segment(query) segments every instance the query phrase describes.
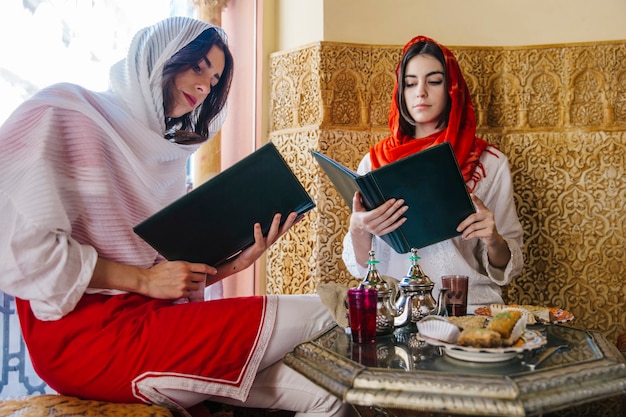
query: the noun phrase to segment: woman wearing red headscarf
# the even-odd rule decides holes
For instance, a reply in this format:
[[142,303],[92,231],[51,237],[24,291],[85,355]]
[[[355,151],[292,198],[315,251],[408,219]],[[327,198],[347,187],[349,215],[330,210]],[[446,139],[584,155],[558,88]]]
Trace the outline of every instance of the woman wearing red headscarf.
[[[513,188],[507,158],[497,149],[476,136],[476,120],[470,94],[456,59],[449,49],[426,37],[418,36],[406,44],[396,71],[397,78],[392,100],[389,119],[391,135],[377,143],[363,159],[357,170],[362,174],[445,141],[451,144],[477,211],[458,224],[460,236],[419,249],[420,265],[438,289],[443,275],[456,274],[469,276],[468,313],[479,306],[502,302],[501,287],[520,274],[523,265],[522,248],[523,231],[517,216],[513,198]],[[379,238],[401,226],[406,219],[402,216],[408,208],[401,199],[391,199],[374,210],[366,211],[360,200],[360,195],[355,193],[349,231],[344,240],[343,259],[351,274],[357,277],[365,276],[369,249],[374,250],[379,261],[378,269],[384,275],[402,280],[410,265],[409,254],[399,254]]]

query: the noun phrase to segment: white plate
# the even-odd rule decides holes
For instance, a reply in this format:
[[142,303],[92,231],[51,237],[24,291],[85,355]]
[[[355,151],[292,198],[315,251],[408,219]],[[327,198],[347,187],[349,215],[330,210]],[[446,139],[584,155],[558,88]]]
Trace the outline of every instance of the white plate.
[[[554,321],[551,323],[565,323],[574,320],[573,314],[569,312],[559,308],[552,307],[548,307],[552,313],[554,317]],[[491,311],[490,306],[483,306],[475,309],[473,314],[476,315],[491,317]],[[509,307],[518,308],[522,305],[516,304],[511,304],[507,306]]]
[[537,331],[527,329],[522,336],[526,340],[524,344],[513,347],[491,348],[477,348],[454,345],[417,335],[430,345],[442,347],[444,354],[456,359],[474,362],[499,362],[508,360],[513,358],[518,354],[522,352],[536,349],[546,344],[547,339]]

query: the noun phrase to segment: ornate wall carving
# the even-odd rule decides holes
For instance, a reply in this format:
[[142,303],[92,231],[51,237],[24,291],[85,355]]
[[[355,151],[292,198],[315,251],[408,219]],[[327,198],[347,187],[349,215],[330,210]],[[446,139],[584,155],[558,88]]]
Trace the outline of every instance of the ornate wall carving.
[[[477,114],[479,135],[503,150],[510,157],[518,212],[525,230],[525,268],[523,273],[507,290],[508,301],[535,303],[563,307],[577,316],[574,325],[602,331],[612,340],[625,331],[624,312],[626,296],[625,202],[626,196],[626,41],[601,43],[509,48],[499,47],[453,47],[469,84]],[[387,135],[387,117],[394,80],[395,67],[400,57],[401,46],[360,45],[322,42],[298,49],[274,54],[271,58],[271,140],[275,142],[317,203],[317,208],[269,251],[267,293],[312,293],[319,282],[337,281],[355,286],[358,281],[347,272],[341,259],[342,240],[348,226],[349,210],[307,151],[316,148],[353,169],[374,142]]]

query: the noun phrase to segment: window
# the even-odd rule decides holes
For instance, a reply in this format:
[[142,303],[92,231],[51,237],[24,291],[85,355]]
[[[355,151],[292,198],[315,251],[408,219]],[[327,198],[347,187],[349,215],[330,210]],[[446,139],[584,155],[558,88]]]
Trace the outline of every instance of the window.
[[0,15],[0,35],[3,40],[0,44],[0,95],[3,99],[0,103],[0,124],[24,100],[40,89],[57,82],[67,81],[76,83],[95,90],[105,90],[108,85],[108,72],[111,65],[123,57],[133,36],[139,29],[170,15],[192,15],[193,10],[192,1],[186,0],[3,0],[3,11]]
[[[0,124],[4,122],[13,110],[23,101],[42,88],[58,82],[73,82],[94,90],[105,90],[108,86],[108,73],[110,66],[125,56],[127,48],[133,36],[139,29],[171,15],[193,16],[192,2],[188,0],[4,0],[0,21],[0,34],[3,40],[0,45]],[[0,398],[53,392],[35,373],[22,340],[12,297],[0,292],[0,309],[2,316],[0,323],[0,343],[2,347],[2,376],[0,380]]]

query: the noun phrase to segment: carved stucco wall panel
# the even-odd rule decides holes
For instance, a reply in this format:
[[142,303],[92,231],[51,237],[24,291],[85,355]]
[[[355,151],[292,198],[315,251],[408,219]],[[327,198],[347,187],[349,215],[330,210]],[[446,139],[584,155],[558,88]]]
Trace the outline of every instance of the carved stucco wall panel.
[[[267,250],[267,294],[292,294],[313,293],[317,284],[314,280],[316,276],[315,271],[315,261],[316,257],[313,252],[317,250],[316,234],[310,232],[319,217],[319,208],[314,208],[286,234]],[[271,140],[278,148],[288,164],[302,183],[309,194],[317,201],[315,197],[319,192],[319,182],[315,177],[315,173],[311,169],[311,163],[308,151],[317,147],[319,133],[315,130],[301,130],[272,136]]]
[[[525,267],[522,275],[506,289],[506,300],[557,306],[572,312],[576,317],[574,325],[601,330],[613,340],[626,330],[624,311],[626,296],[626,213],[623,206],[626,197],[626,41],[532,47],[468,47],[452,48],[466,77],[477,114],[478,134],[501,149],[509,157],[514,183],[517,208],[525,233]],[[319,282],[335,281],[355,286],[359,279],[349,276],[341,259],[342,241],[348,227],[349,209],[309,154],[308,149],[317,149],[354,170],[371,145],[388,134],[387,118],[401,46],[355,45],[323,42],[271,55],[271,128],[270,135],[316,202],[317,207],[269,252],[267,293],[312,293]]]
[[517,208],[524,228],[526,267],[524,273],[509,288],[508,296],[512,301],[563,306],[577,317],[576,323],[616,336],[624,330],[624,301],[626,297],[626,286],[623,279],[626,263],[624,202],[626,198],[626,132],[607,133],[599,132],[592,134],[580,133],[562,134],[552,133],[507,135],[503,137],[484,135],[490,142],[496,144],[511,160]]
[[385,132],[387,131],[389,110],[391,102],[391,97],[395,81],[395,71],[397,64],[401,57],[399,48],[373,48],[372,59],[372,75],[368,83],[369,109],[369,119],[370,125],[374,128],[383,128]]
[[367,125],[367,115],[365,111],[369,107],[366,84],[371,77],[371,48],[355,47],[351,45],[335,45],[331,47],[325,44],[322,48],[322,56],[326,59],[322,59],[320,68],[328,77],[322,77],[322,87],[324,91],[333,91],[329,101],[330,107],[325,109],[324,124],[340,126],[363,127]]

